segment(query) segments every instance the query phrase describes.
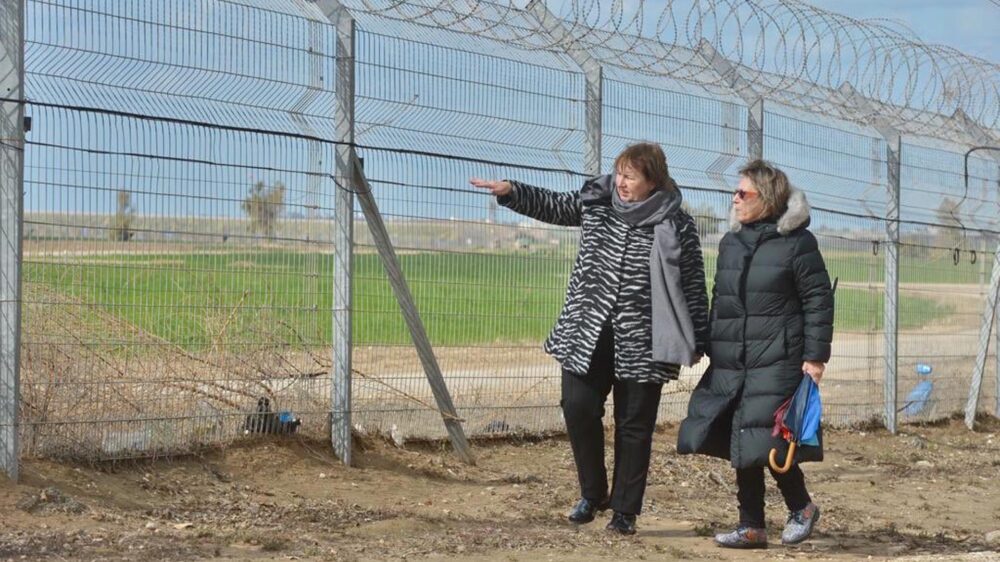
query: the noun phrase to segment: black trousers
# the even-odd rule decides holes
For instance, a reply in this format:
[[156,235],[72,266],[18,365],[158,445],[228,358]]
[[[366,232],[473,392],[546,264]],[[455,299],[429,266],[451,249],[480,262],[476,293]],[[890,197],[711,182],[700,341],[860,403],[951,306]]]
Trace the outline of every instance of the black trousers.
[[[740,525],[758,528],[765,528],[765,494],[764,467],[751,467],[736,470],[738,491],[737,496],[739,503]],[[804,475],[797,463],[786,474],[780,474],[768,468],[775,480],[789,511],[797,511],[803,509],[811,500],[805,486]]]
[[647,480],[653,434],[661,395],[662,383],[642,383],[615,379],[613,337],[610,326],[605,326],[600,337],[588,372],[582,375],[563,370],[561,403],[578,474],[582,497],[599,503],[608,496],[608,477],[605,464],[604,407],[608,395],[613,389],[615,426],[614,443],[614,467],[610,497],[610,507],[617,512],[636,515],[640,513]]

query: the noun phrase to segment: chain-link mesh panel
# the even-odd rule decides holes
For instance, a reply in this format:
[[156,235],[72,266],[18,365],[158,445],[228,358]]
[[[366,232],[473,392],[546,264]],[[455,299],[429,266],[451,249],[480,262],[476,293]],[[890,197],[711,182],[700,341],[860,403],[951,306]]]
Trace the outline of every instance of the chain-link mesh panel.
[[326,170],[332,160],[332,145],[318,140],[332,131],[333,31],[322,19],[221,2],[93,3],[28,2],[27,89],[33,123],[26,155],[22,423],[25,454],[111,458],[184,450],[245,435],[297,429],[324,435],[328,417],[333,182]]

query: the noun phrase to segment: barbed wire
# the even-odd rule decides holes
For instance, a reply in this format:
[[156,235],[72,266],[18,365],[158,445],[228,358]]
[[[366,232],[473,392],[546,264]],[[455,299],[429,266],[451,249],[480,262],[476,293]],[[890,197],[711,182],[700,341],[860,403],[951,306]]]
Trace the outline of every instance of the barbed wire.
[[[668,0],[664,3],[645,0],[630,2],[594,0],[534,0],[525,6],[514,0],[346,0],[352,10],[511,43],[522,49],[562,50],[570,44],[581,47],[602,64],[643,73],[668,76],[701,85],[712,92],[730,91],[732,77],[715,73],[702,55],[706,44],[734,64],[756,97],[772,99],[794,106],[816,109],[817,103],[841,110],[839,116],[866,122],[889,120],[901,130],[916,134],[941,131],[941,117],[949,118],[959,110],[988,130],[1000,126],[1000,64],[964,53],[950,46],[926,43],[902,23],[883,19],[857,19],[796,0]],[[567,34],[552,34],[532,15],[540,3],[561,20]],[[845,82],[874,103],[871,108],[859,108],[835,93]]]

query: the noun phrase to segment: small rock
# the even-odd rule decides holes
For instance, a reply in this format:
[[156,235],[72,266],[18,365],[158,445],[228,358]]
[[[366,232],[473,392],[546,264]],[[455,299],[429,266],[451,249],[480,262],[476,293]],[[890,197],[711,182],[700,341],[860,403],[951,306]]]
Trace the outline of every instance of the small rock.
[[930,469],[934,468],[934,464],[930,462],[925,460],[920,460],[915,463],[915,466],[919,468],[925,468]]
[[989,544],[996,545],[1000,545],[1000,529],[996,529],[998,530],[991,531],[985,534],[984,539]]
[[178,523],[173,525],[174,528],[178,530],[182,530],[191,528],[195,527],[193,523],[186,522],[184,523]]
[[325,479],[327,477],[326,473],[320,473],[319,476],[320,479]]
[[145,528],[148,530],[156,530],[157,526],[155,522],[151,521],[145,524]]

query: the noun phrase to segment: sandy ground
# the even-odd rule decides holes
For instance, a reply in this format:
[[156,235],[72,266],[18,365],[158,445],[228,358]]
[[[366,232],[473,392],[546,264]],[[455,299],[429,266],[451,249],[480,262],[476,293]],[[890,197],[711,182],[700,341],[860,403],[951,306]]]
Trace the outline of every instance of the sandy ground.
[[679,457],[675,452],[676,427],[662,427],[656,435],[648,492],[636,537],[615,537],[602,528],[609,513],[587,526],[573,526],[563,518],[578,494],[568,443],[560,436],[537,440],[476,442],[477,467],[465,466],[441,444],[410,444],[400,449],[377,437],[359,438],[355,467],[340,466],[325,444],[293,436],[251,441],[189,457],[112,465],[70,465],[41,460],[25,460],[21,484],[0,481],[0,560],[199,560],[457,560],[518,561],[718,559],[722,560],[812,559],[996,560],[1000,554],[1000,421],[989,417],[972,433],[955,420],[932,426],[909,426],[896,437],[879,430],[834,430],[827,433],[827,461],[805,467],[811,491],[823,514],[815,539],[794,548],[777,545],[785,513],[773,484],[768,483],[768,519],[773,544],[768,551],[747,553],[713,547],[709,535],[735,522],[734,478],[727,462],[701,457]]

